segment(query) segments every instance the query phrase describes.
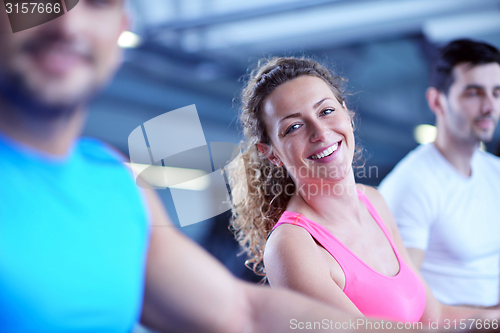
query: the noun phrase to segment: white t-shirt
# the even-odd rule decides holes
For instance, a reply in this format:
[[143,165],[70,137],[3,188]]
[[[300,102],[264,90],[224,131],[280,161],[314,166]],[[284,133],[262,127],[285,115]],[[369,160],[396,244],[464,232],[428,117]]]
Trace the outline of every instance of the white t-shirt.
[[432,143],[418,147],[403,158],[379,186],[379,190],[387,202],[394,216],[406,247],[424,250],[426,254],[421,267],[421,272],[437,299],[444,304],[464,304],[486,306],[499,304],[500,240],[500,158],[488,153],[475,151],[471,163],[472,173],[469,178],[461,174],[446,160]]

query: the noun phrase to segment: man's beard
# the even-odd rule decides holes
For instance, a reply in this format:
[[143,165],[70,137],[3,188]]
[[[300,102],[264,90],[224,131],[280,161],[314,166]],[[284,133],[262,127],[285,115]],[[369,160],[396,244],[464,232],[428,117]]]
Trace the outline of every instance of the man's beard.
[[17,110],[24,113],[28,117],[42,121],[49,121],[62,118],[70,117],[82,105],[89,102],[96,94],[98,89],[93,90],[82,94],[83,95],[71,101],[55,103],[50,103],[44,100],[28,87],[28,85],[22,75],[10,73],[6,75],[2,75],[0,71],[0,99]]
[[491,116],[486,116],[482,117],[479,117],[475,119],[474,120],[474,124],[480,120],[483,119],[491,119],[491,122],[492,120],[494,124],[493,129],[491,132],[485,135],[483,135],[480,133],[476,134],[475,132],[474,134],[478,140],[483,142],[485,143],[489,143],[493,140],[496,127],[497,127],[498,122]]

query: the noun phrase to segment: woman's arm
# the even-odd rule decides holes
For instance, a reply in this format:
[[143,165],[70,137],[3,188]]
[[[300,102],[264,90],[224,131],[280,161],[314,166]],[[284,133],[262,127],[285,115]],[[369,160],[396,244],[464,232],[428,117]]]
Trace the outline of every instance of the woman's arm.
[[421,279],[425,287],[427,296],[426,305],[421,321],[425,322],[438,320],[442,322],[447,319],[451,321],[456,320],[473,318],[480,319],[500,319],[500,310],[481,309],[464,306],[452,306],[443,304],[436,300],[430,288],[425,281],[411,259],[405,247],[398,230],[397,225],[385,201],[378,191],[374,187],[365,186],[365,193],[373,204],[386,225],[397,248],[402,258]]
[[267,278],[273,287],[282,287],[296,291],[331,305],[338,309],[354,314],[363,315],[350,300],[332,277],[333,274],[339,281],[344,275],[339,265],[334,275],[327,260],[332,259],[334,265],[338,265],[330,254],[325,255],[326,251],[318,245],[309,233],[301,227],[285,224],[274,231],[267,242],[264,257]]

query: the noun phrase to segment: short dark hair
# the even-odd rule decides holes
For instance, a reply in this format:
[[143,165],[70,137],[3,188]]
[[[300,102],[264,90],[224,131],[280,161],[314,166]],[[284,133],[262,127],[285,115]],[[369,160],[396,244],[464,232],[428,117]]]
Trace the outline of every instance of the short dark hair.
[[430,85],[446,95],[454,81],[453,68],[460,63],[469,63],[474,66],[483,64],[496,63],[500,64],[500,53],[498,49],[491,45],[483,42],[474,41],[469,39],[459,39],[451,42],[439,50],[439,51],[431,66],[430,81]]

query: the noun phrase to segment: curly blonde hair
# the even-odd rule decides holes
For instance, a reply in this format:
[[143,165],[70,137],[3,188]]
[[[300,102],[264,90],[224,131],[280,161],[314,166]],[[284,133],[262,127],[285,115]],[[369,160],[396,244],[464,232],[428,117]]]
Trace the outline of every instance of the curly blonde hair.
[[267,238],[276,223],[285,210],[291,196],[295,191],[295,185],[284,166],[279,167],[270,162],[257,148],[258,143],[271,144],[262,116],[262,105],[266,98],[280,85],[301,76],[307,75],[321,78],[329,85],[340,104],[344,102],[342,95],[341,85],[345,80],[339,77],[335,77],[323,66],[316,61],[304,58],[286,57],[276,57],[271,59],[261,59],[256,67],[252,72],[242,92],[239,122],[243,128],[244,140],[240,145],[242,152],[240,159],[228,174],[233,195],[241,195],[241,201],[237,204],[233,204],[232,210],[231,227],[239,243],[247,254],[249,259],[244,264],[258,275],[265,276],[265,269],[263,263],[263,255]]

